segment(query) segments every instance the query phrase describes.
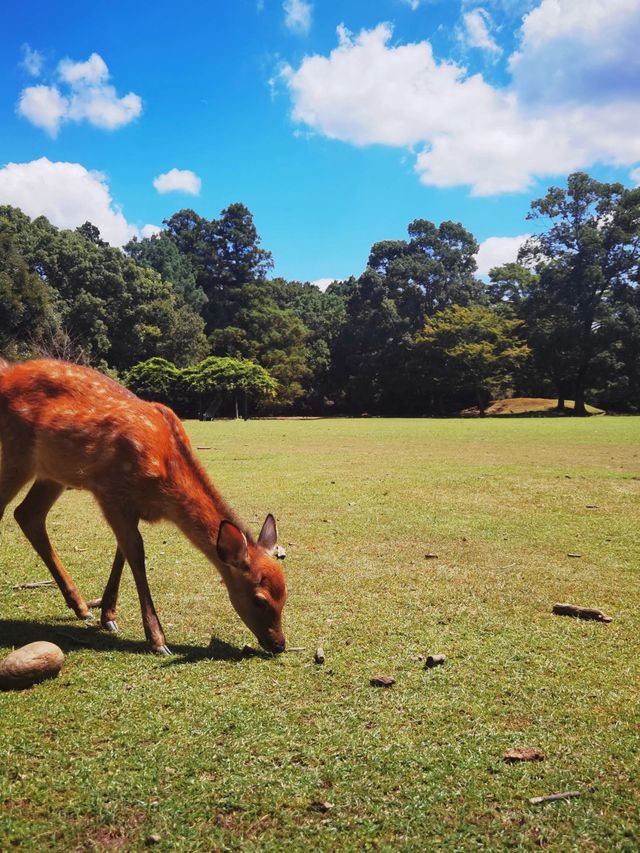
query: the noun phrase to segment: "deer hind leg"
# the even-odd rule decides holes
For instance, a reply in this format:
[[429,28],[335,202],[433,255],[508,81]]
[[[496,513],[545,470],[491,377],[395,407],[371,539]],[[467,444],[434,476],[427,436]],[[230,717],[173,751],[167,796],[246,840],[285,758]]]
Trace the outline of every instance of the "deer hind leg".
[[10,442],[7,436],[2,436],[2,463],[0,467],[0,519],[2,519],[6,507],[17,494],[23,486],[31,480],[35,474],[28,452],[26,454],[24,447],[20,447],[14,442]]
[[116,620],[116,609],[120,582],[125,560],[123,553],[117,546],[110,575],[101,599],[89,602],[90,607],[101,607],[101,626],[110,632],[118,632],[118,626]]
[[[145,635],[154,653],[162,655],[171,655],[170,651],[166,644],[166,640],[152,599],[146,575],[144,544],[138,528],[138,519],[127,515],[120,510],[102,505],[102,507],[107,521],[115,533],[119,550],[131,567],[139,598]],[[109,595],[113,596],[112,600],[114,604],[122,568],[118,569],[119,563],[118,552],[116,552],[113,569],[107,585],[107,606],[109,606]]]
[[92,621],[93,617],[86,603],[59,558],[49,539],[46,528],[46,517],[51,508],[64,490],[64,486],[56,482],[47,480],[36,480],[24,500],[15,510],[14,516],[26,537],[46,565],[61,591],[68,607],[72,609],[78,617],[86,621]]

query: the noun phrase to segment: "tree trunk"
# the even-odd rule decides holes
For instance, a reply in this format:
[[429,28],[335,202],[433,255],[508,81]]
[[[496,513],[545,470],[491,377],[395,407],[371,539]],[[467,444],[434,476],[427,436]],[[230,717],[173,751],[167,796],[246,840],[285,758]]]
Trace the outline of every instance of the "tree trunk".
[[487,404],[487,397],[482,389],[477,392],[477,397],[479,413],[481,417],[485,417],[485,412]]
[[235,406],[235,419],[239,419],[239,410],[237,393],[234,398]]
[[575,392],[574,415],[579,416],[586,416],[587,412],[585,406],[585,401],[584,397],[585,391],[585,378],[587,370],[586,366],[584,366],[578,370],[575,386]]
[[560,412],[564,412],[565,410],[565,402],[564,393],[559,393],[558,396],[558,400],[556,409]]
[[584,394],[584,389],[580,387],[576,389],[574,409],[574,414],[577,416],[586,416],[587,412],[585,407]]

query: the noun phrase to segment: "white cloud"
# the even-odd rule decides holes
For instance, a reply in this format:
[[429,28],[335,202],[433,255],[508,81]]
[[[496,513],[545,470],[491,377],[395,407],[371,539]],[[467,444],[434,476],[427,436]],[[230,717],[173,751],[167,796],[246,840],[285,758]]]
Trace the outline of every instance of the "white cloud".
[[523,20],[520,48],[510,57],[509,64],[515,86],[522,98],[535,102],[584,101],[602,102],[630,97],[637,101],[640,84],[640,0],[543,0]]
[[37,77],[41,75],[44,64],[44,58],[41,53],[33,49],[28,44],[24,44],[22,49],[23,51],[23,58],[20,64],[25,71],[32,76]]
[[476,258],[478,268],[477,272],[480,277],[487,278],[489,272],[493,267],[516,261],[519,248],[531,235],[526,234],[513,237],[492,237],[488,238],[481,243]]
[[175,191],[186,193],[197,196],[200,192],[201,188],[201,180],[192,170],[180,170],[173,168],[168,172],[157,176],[153,181],[153,185],[158,192],[162,194]]
[[127,222],[122,212],[112,199],[105,176],[100,173],[89,171],[79,163],[53,162],[44,157],[27,163],[9,163],[0,169],[0,203],[20,207],[29,217],[45,216],[55,225],[61,228],[76,228],[88,220],[99,228],[102,238],[115,246],[121,246],[138,233],[138,229]]
[[310,283],[320,288],[319,289],[324,292],[333,282],[337,281],[341,281],[341,279],[331,278],[320,278]]
[[300,35],[304,35],[308,34],[311,28],[313,7],[310,0],[284,0],[283,4],[283,8],[285,15],[285,25],[290,31]]
[[152,224],[145,224],[141,230],[141,236],[145,238],[149,238],[156,235],[161,233],[163,229],[159,226]]
[[42,85],[25,88],[22,92],[18,105],[18,112],[33,124],[44,129],[53,136],[57,134],[60,124],[68,111],[68,100],[62,96],[57,88]]
[[127,124],[139,116],[142,111],[142,100],[133,92],[119,98],[114,87],[108,84],[109,73],[105,61],[94,52],[86,62],[75,62],[69,59],[61,60],[57,69],[60,84],[66,88],[62,92],[58,85],[27,87],[22,91],[18,104],[18,112],[35,125],[43,128],[52,135],[56,136],[62,123],[69,121],[86,121],[96,127],[109,130],[114,130]]
[[419,7],[421,4],[422,0],[402,0],[405,4],[409,6],[412,11],[416,11]]
[[99,54],[93,53],[86,62],[75,62],[67,58],[61,61],[58,66],[58,73],[61,80],[67,83],[74,88],[83,87],[87,85],[92,86],[103,84],[108,79],[109,75],[107,65]]
[[[359,145],[380,144],[411,149],[416,155],[415,167],[422,183],[440,187],[469,185],[474,195],[527,190],[537,178],[562,175],[579,168],[588,168],[599,162],[621,166],[636,163],[640,158],[640,89],[579,101],[551,100],[533,105],[520,91],[517,84],[503,88],[491,85],[479,74],[470,74],[461,66],[435,59],[429,41],[393,45],[391,25],[381,24],[354,37],[344,26],[338,28],[338,45],[328,56],[308,55],[296,69],[285,65],[280,75],[292,98],[294,121],[328,137]],[[631,49],[625,39],[613,39],[611,26],[607,27],[607,49],[610,55],[623,51],[619,63]],[[634,3],[640,27],[640,0],[607,0],[617,8]],[[573,7],[574,0],[553,0],[561,8]],[[544,88],[546,77],[536,68],[538,86]],[[530,38],[524,33],[522,56],[526,57]],[[634,46],[629,58],[632,64],[640,53]],[[617,33],[622,27],[622,18],[617,18]],[[592,60],[584,57],[583,68]],[[552,0],[543,0],[539,8]]]
[[464,14],[463,19],[464,31],[462,37],[463,42],[470,47],[481,49],[496,56],[502,54],[502,49],[496,42],[491,33],[493,22],[489,13],[483,8],[478,8]]

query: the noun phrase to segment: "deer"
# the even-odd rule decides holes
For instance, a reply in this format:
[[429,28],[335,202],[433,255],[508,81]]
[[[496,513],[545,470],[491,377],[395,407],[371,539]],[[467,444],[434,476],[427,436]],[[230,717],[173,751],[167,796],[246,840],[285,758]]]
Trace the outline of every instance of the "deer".
[[[9,503],[27,483],[34,482],[14,513],[14,518],[52,575],[68,606],[80,620],[94,621],[90,606],[101,608],[100,624],[106,631],[118,632],[116,613],[119,588],[125,560],[131,568],[139,599],[145,635],[153,653],[171,655],[153,602],[146,574],[145,549],[138,523],[169,520],[215,565],[235,611],[267,652],[280,653],[286,648],[281,615],[288,594],[283,571],[276,557],[277,525],[273,514],[268,514],[256,541],[213,485],[195,454],[182,422],[172,410],[160,403],[144,401],[113,379],[91,368],[52,359],[40,359],[12,364],[0,358],[0,520]],[[67,487],[92,493],[118,544],[102,599],[86,603],[47,536],[46,517]]]

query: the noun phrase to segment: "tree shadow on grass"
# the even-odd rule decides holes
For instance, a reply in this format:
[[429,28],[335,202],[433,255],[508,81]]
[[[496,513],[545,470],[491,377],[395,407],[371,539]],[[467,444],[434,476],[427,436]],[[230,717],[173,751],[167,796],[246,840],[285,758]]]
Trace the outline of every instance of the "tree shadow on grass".
[[[60,647],[65,654],[87,648],[100,652],[120,651],[131,654],[152,654],[146,641],[126,639],[118,634],[106,632],[97,627],[82,625],[63,621],[59,624],[34,620],[0,619],[0,649],[6,649],[6,654],[12,649],[37,641],[46,641],[54,643]],[[218,661],[242,661],[247,659],[243,650],[214,636],[207,646],[168,643],[173,655],[164,659],[167,665],[174,665],[192,663],[207,659]],[[270,657],[266,654],[256,652],[256,656]]]

